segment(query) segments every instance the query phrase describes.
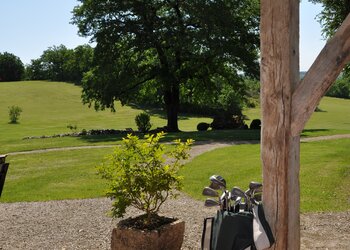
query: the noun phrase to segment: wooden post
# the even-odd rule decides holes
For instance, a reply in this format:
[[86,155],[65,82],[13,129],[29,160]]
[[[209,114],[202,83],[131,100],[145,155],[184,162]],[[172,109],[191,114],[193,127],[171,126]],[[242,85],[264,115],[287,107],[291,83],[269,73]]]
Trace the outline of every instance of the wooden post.
[[307,121],[311,116],[320,100],[332,84],[345,65],[350,59],[350,14],[333,37],[326,45],[302,81],[299,81],[299,0],[261,0],[261,97],[262,119],[261,144],[261,153],[263,169],[263,199],[266,215],[276,239],[273,249],[300,249],[300,221],[299,217],[300,199],[299,180],[300,158],[300,134]]
[[276,240],[273,249],[300,249],[299,220],[299,143],[300,139],[299,135],[292,136],[291,132],[292,94],[299,81],[299,0],[261,0],[261,104],[262,110],[261,153],[263,168],[263,188],[265,212]]

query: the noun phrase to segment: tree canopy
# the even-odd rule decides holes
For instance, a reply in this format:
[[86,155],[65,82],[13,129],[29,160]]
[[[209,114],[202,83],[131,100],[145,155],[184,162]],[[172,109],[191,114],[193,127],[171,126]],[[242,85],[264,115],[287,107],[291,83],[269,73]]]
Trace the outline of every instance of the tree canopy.
[[347,16],[350,12],[350,0],[309,0],[314,3],[319,3],[323,5],[323,9],[319,15],[318,14],[318,19],[320,23],[321,23],[323,27],[322,30],[323,34],[326,38],[330,38],[342,23]]
[[17,81],[21,80],[24,74],[24,66],[22,62],[19,57],[18,57],[13,54],[6,52],[2,53],[0,53],[0,81]]
[[167,126],[169,131],[178,131],[177,121],[181,95],[199,93],[211,90],[218,86],[217,82],[239,86],[243,75],[257,77],[259,72],[258,57],[259,36],[258,32],[259,22],[259,0],[216,0],[212,1],[194,0],[189,1],[177,0],[123,0],[80,0],[81,4],[73,9],[73,23],[78,26],[80,34],[84,36],[91,36],[96,43],[94,54],[94,67],[85,77],[83,83],[83,101],[99,109],[110,108],[114,111],[114,101],[119,100],[125,103],[135,100],[141,91],[154,90],[161,96],[167,113]]
[[[309,0],[314,3],[318,3],[322,4],[323,8],[322,12],[318,16],[318,21],[321,23],[323,36],[326,38],[332,37],[333,35],[340,26],[350,12],[350,0]],[[344,72],[350,78],[350,66],[347,65]]]

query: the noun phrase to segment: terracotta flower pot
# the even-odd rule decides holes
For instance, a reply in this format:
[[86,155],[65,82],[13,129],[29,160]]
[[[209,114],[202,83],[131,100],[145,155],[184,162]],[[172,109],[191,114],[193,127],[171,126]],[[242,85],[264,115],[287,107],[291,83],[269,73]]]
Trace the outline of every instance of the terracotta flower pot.
[[183,241],[185,226],[185,221],[177,220],[169,224],[164,225],[157,230],[150,231],[130,228],[121,227],[119,226],[113,229],[112,233],[111,250],[133,250],[137,249],[148,250],[156,250],[160,249],[169,250],[177,250],[181,249]]

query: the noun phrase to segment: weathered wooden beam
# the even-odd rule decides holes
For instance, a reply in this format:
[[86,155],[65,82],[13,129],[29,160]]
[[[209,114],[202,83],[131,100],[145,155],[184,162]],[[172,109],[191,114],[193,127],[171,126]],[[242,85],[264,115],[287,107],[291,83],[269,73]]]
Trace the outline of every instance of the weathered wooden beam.
[[299,0],[261,0],[261,96],[262,118],[261,145],[261,153],[263,168],[263,200],[267,219],[270,224],[276,240],[273,249],[300,249],[299,198],[299,150],[300,136],[291,136],[292,95],[299,82]]
[[303,79],[293,94],[292,99],[292,134],[296,135],[300,134],[309,118],[310,118],[321,99],[334,82],[344,67],[350,60],[350,13],[335,34],[327,43],[320,53]]

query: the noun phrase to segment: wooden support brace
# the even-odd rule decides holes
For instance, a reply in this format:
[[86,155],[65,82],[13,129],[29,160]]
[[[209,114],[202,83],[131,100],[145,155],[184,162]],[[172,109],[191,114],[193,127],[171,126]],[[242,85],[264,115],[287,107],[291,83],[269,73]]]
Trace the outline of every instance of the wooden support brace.
[[299,135],[302,131],[306,123],[313,113],[320,100],[331,86],[345,66],[350,60],[350,13],[335,34],[327,43],[320,53],[315,61],[293,94],[292,99],[292,135]]

